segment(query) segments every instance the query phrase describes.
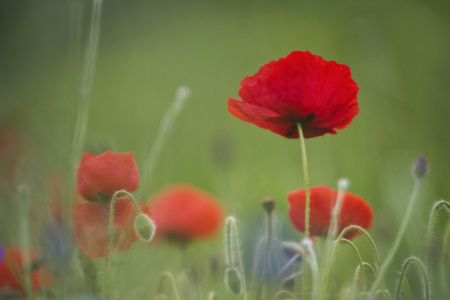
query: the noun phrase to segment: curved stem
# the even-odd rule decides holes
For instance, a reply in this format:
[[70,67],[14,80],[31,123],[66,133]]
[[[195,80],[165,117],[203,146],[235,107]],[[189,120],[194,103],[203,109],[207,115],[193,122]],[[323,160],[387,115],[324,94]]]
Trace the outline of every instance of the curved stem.
[[165,279],[167,278],[170,282],[173,294],[175,298],[175,300],[180,300],[180,299],[178,291],[175,280],[173,276],[170,272],[165,272],[160,278],[157,291],[158,294],[162,294],[163,290],[163,284]]
[[[352,225],[347,227],[343,230],[339,236],[333,243],[330,249],[330,253],[329,258],[327,262],[325,272],[324,271],[322,286],[319,299],[325,299],[325,295],[328,289],[328,284],[331,271],[334,262],[337,249],[344,236],[348,231],[353,230],[357,230],[361,232],[365,236],[369,242],[375,254],[376,263],[379,264],[380,260],[378,252],[375,244],[373,240],[366,230],[356,225]],[[383,274],[378,274],[377,278],[380,284],[380,288],[384,290],[384,280],[381,278]]]
[[450,211],[450,203],[444,200],[440,200],[434,204],[430,214],[429,222],[428,227],[427,245],[426,256],[426,260],[427,276],[429,276],[430,272],[430,262],[431,256],[430,258],[431,251],[431,247],[432,231],[435,215],[439,209],[443,206],[447,206],[446,207],[449,213]]
[[277,292],[274,297],[273,300],[278,300],[279,297],[283,295],[284,295],[288,296],[292,298],[292,300],[295,300],[296,299],[294,295],[290,292],[286,290],[282,290],[278,292]]
[[[300,144],[302,156],[303,172],[305,192],[306,196],[305,219],[305,238],[308,239],[309,237],[309,228],[310,206],[310,199],[309,182],[307,162],[306,150],[304,138],[301,123],[297,123],[297,127],[299,135]],[[303,262],[303,284],[302,295],[303,299],[306,299],[307,281],[307,260],[308,256],[305,251]]]
[[387,270],[399,246],[406,229],[409,221],[411,217],[414,206],[415,201],[416,201],[420,186],[421,180],[416,177],[414,186],[412,194],[406,211],[401,224],[400,228],[397,233],[396,237],[392,246],[381,266],[379,273],[380,275],[371,286],[370,293],[372,294],[374,293],[381,278]]
[[[357,283],[359,278],[359,274],[361,270],[361,268],[359,264],[358,267],[356,269],[352,286],[352,290],[355,291],[356,289]],[[365,262],[363,262],[362,265],[371,271],[371,273],[374,279],[376,278],[376,273],[373,267],[369,264]]]
[[422,273],[424,283],[425,291],[425,299],[428,300],[430,299],[429,290],[428,280],[427,277],[426,270],[421,260],[416,257],[410,257],[404,262],[399,280],[397,286],[395,299],[398,300],[400,296],[401,284],[405,275],[406,271],[408,267],[411,262],[416,262],[418,266]]
[[133,203],[138,214],[141,214],[141,210],[140,210],[138,205],[132,194],[124,190],[121,190],[116,192],[113,196],[111,201],[110,216],[110,222],[109,226],[110,230],[110,237],[109,241],[110,251],[110,259],[111,259],[114,251],[113,250],[113,233],[112,235],[114,228],[114,211],[115,201],[118,195],[123,194],[125,194]]
[[366,283],[366,276],[365,274],[363,261],[360,254],[358,249],[357,248],[351,241],[344,238],[343,237],[342,241],[350,245],[351,247],[354,251],[357,257],[362,274],[363,280],[363,292],[366,292],[367,288]]

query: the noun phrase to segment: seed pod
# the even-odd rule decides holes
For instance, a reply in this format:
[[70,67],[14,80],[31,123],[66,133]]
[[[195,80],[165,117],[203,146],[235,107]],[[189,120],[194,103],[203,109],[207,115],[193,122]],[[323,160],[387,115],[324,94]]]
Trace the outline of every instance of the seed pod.
[[134,226],[135,224],[135,230],[138,236],[143,240],[148,242],[151,241],[156,231],[156,226],[152,219],[148,216],[142,213],[136,216]]
[[236,268],[232,267],[233,268],[227,268],[225,271],[225,284],[228,290],[232,293],[236,295],[241,295],[242,293],[242,289],[241,276]]

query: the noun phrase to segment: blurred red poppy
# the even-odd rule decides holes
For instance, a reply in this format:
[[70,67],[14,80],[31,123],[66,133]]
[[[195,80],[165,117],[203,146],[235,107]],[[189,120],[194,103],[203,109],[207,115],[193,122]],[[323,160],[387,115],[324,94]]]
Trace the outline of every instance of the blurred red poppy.
[[325,61],[319,56],[313,55],[309,52],[295,51],[285,57],[262,66],[254,76],[246,77],[242,80],[239,95],[243,101],[239,101],[233,98],[228,99],[228,109],[231,114],[240,119],[256,125],[261,128],[268,129],[287,138],[299,138],[297,123],[301,123],[304,137],[309,138],[320,136],[328,133],[336,134],[335,129],[343,129],[349,125],[354,117],[359,111],[357,100],[358,85],[351,77],[350,68],[345,65],[339,64],[333,61]]
[[[82,250],[90,259],[95,259],[101,257],[108,257],[110,253],[109,245],[110,205],[103,202],[93,202],[89,203],[75,204],[75,220],[76,246]],[[114,218],[114,235],[113,240],[115,248],[114,252],[126,251],[130,249],[132,243],[136,241],[138,237],[134,229],[134,221],[137,214],[131,199],[126,198],[115,199]],[[137,201],[139,207],[142,213],[149,215],[149,208],[141,202]]]
[[[337,199],[338,191],[332,189],[326,186],[319,186],[310,189],[310,235],[321,236],[327,235],[331,221],[331,213]],[[370,205],[364,200],[358,196],[351,193],[345,192],[340,212],[340,218],[338,224],[338,235],[342,230],[351,225],[357,225],[367,230],[371,228],[373,215]],[[304,232],[305,228],[305,205],[306,199],[305,190],[300,190],[289,193],[287,197],[289,201],[290,205],[289,215],[292,223],[297,230]],[[343,237],[350,240],[361,234],[358,230],[350,230]]]
[[[26,293],[25,280],[29,280],[33,291],[36,293],[39,288],[46,288],[51,286],[53,282],[52,277],[40,268],[37,258],[38,258],[38,251],[31,248],[27,254],[19,249],[15,248],[4,248],[0,245],[0,292],[8,291]],[[30,275],[29,279],[26,277]],[[27,268],[32,270],[26,270]]]
[[82,158],[77,170],[77,187],[80,194],[85,200],[92,201],[107,200],[113,196],[116,191],[121,190],[125,190],[129,192],[135,191],[139,186],[139,175],[137,166],[133,158],[133,153],[115,153],[108,151],[98,156],[87,153],[83,154]]
[[150,210],[150,215],[157,227],[155,238],[166,238],[175,240],[181,243],[189,242],[193,240],[209,238],[215,235],[220,231],[224,218],[222,209],[215,197],[195,187],[186,184],[172,185],[151,198],[148,203]]

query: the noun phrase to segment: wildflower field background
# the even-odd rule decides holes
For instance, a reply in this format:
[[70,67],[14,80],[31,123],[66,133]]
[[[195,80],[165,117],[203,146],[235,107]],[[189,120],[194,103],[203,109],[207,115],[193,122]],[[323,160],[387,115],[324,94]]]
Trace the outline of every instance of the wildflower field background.
[[[359,84],[358,100],[360,111],[349,127],[337,134],[306,140],[311,186],[326,185],[336,188],[338,179],[345,177],[351,181],[350,191],[365,199],[374,209],[374,224],[370,231],[383,258],[391,246],[405,211],[414,183],[411,166],[420,154],[424,154],[430,166],[400,248],[386,276],[387,288],[394,289],[402,261],[410,255],[424,258],[428,217],[431,205],[437,200],[450,198],[450,135],[447,128],[450,120],[450,6],[447,1],[173,1],[103,1],[100,36],[83,151],[98,154],[110,150],[117,152],[133,152],[141,174],[141,185],[135,196],[143,202],[164,187],[176,183],[189,183],[217,196],[228,214],[237,217],[246,274],[250,276],[256,243],[265,236],[265,215],[259,202],[266,197],[276,198],[275,233],[280,240],[300,241],[303,234],[295,230],[289,219],[287,193],[303,187],[301,154],[298,140],[289,140],[233,118],[227,110],[227,98],[237,96],[242,78],[252,75],[264,64],[298,50],[307,51],[349,66],[354,80]],[[80,88],[93,2],[79,1],[0,1],[0,124],[18,132],[26,150],[26,178],[39,187],[49,174],[58,177],[67,168],[80,100]],[[192,243],[182,251],[168,243],[134,243],[131,250],[116,255],[117,289],[121,299],[151,299],[156,292],[159,277],[167,270],[175,274],[182,299],[205,299],[209,291],[214,290],[221,299],[236,298],[227,291],[223,282],[223,240],[219,234],[215,239]],[[18,187],[16,192],[0,197],[0,244],[33,246],[45,253],[41,238],[47,234],[40,229],[49,219],[47,201],[51,193],[44,188],[31,191],[30,201],[40,203],[41,212],[27,209]],[[450,250],[447,216],[442,211],[435,227],[431,279],[434,299],[446,299],[450,293]],[[142,179],[143,164],[155,140],[161,120],[173,101],[178,86],[187,86],[191,93],[169,135],[151,177]],[[74,255],[53,267],[67,266],[55,280],[55,288],[61,294],[84,297],[93,290]],[[349,248],[344,246],[339,251],[332,277],[335,287],[351,285],[357,262]],[[422,296],[420,277],[411,272],[407,277],[416,300]],[[363,256],[370,257],[371,253],[363,238],[354,240]],[[284,254],[275,250],[269,259],[276,266]]]

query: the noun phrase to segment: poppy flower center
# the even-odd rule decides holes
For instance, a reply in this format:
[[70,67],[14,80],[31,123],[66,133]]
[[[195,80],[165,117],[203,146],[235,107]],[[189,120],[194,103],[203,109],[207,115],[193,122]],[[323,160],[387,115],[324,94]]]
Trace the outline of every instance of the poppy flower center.
[[[316,114],[315,113],[311,113],[303,120],[299,122],[302,124],[312,121],[316,118]],[[291,130],[285,135],[288,137],[292,136],[292,134],[294,134],[297,129],[297,123],[295,123],[291,126]]]

